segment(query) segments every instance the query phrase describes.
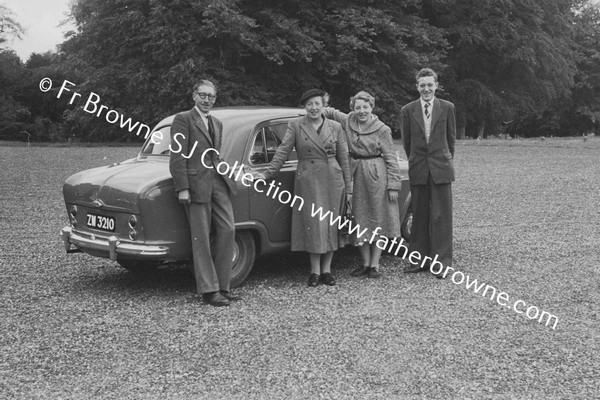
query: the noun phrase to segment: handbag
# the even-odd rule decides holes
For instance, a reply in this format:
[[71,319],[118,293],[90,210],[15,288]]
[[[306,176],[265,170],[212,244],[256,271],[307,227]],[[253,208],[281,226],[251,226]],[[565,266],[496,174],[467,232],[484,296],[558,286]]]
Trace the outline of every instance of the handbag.
[[343,225],[341,231],[340,229],[341,234],[346,235],[350,235],[350,228],[354,226],[355,222],[354,213],[353,215],[351,202],[346,198],[344,208],[342,211],[342,223]]

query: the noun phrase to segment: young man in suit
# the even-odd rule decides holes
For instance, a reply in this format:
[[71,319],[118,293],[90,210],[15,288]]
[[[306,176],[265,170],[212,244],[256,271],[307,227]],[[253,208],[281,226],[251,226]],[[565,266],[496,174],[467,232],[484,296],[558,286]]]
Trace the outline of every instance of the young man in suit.
[[[189,222],[191,234],[194,268],[197,290],[206,302],[214,306],[228,306],[231,301],[239,300],[239,297],[230,292],[230,280],[235,232],[231,195],[235,192],[236,185],[234,181],[216,172],[215,166],[222,161],[218,156],[222,140],[222,122],[208,114],[216,101],[216,86],[208,80],[202,80],[194,85],[192,94],[195,105],[191,110],[182,112],[175,116],[171,129],[172,145],[171,149],[170,168],[178,198],[185,207]],[[211,223],[215,232],[213,252],[211,252],[210,239]],[[210,151],[202,160],[202,155],[206,149],[214,149],[218,152]],[[205,164],[212,165],[209,169]]]
[[404,272],[411,273],[425,271],[431,268],[440,279],[444,277],[443,268],[452,266],[452,201],[451,184],[455,179],[453,162],[456,131],[455,107],[452,103],[435,97],[435,92],[438,87],[437,75],[432,69],[424,68],[416,74],[417,89],[421,98],[404,106],[401,110],[401,126],[403,142],[409,165],[409,177],[412,200],[413,221],[410,244],[411,250],[419,252],[421,262],[405,268]]

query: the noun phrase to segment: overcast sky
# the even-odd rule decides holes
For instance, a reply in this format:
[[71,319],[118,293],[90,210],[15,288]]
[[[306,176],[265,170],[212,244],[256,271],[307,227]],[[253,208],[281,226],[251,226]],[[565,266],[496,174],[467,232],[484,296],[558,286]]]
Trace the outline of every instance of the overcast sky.
[[0,3],[12,10],[15,15],[16,20],[24,27],[26,31],[21,40],[12,40],[7,43],[7,47],[14,49],[25,63],[32,52],[42,53],[51,50],[55,50],[56,45],[64,41],[64,32],[75,29],[70,23],[64,26],[59,26],[66,18],[65,14],[69,9],[68,5],[72,0],[0,0]]

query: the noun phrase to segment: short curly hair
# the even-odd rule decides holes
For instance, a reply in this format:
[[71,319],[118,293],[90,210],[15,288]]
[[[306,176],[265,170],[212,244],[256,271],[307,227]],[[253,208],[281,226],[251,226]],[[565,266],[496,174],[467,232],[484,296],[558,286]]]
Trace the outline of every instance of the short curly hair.
[[361,91],[357,93],[357,94],[350,98],[350,109],[353,110],[355,106],[356,100],[362,100],[368,102],[371,106],[373,109],[375,105],[375,99],[372,95],[365,91]]
[[436,72],[433,69],[429,68],[424,68],[420,70],[419,70],[415,77],[417,83],[418,83],[419,78],[431,76],[434,77],[434,81],[437,82],[438,80],[438,76]]

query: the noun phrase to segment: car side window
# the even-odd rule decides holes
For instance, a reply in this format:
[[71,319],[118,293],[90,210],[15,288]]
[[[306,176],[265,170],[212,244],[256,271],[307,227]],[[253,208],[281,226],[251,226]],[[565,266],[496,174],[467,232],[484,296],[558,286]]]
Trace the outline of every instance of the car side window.
[[[276,138],[277,142],[277,147],[280,145],[286,132],[287,128],[287,122],[285,123],[280,123],[272,125],[265,127],[265,130],[269,132]],[[290,153],[287,161],[297,160],[297,155],[295,146]],[[271,161],[273,156],[270,152],[270,149],[268,149],[269,156]]]
[[249,160],[251,165],[256,165],[263,164],[267,162],[266,150],[265,145],[265,137],[264,128],[262,128],[256,132],[254,140],[250,154]]
[[[278,123],[280,124],[268,125],[258,130],[255,134],[249,158],[250,165],[256,165],[265,164],[271,162],[275,154],[277,149],[281,144],[287,128],[287,123]],[[295,147],[290,154],[288,160],[296,160],[297,158]]]
[[264,128],[265,137],[266,153],[268,162],[271,162],[275,154],[278,147],[281,143],[281,139],[278,138],[275,133],[272,126],[267,126]]

